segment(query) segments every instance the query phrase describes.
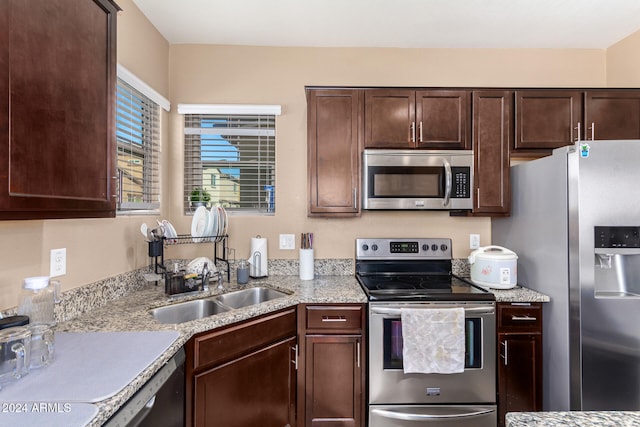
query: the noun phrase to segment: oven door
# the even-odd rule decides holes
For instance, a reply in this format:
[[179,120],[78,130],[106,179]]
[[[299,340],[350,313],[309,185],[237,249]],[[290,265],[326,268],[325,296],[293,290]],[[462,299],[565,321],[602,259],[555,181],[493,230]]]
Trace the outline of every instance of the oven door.
[[425,209],[429,210],[472,209],[471,189],[473,184],[472,176],[473,152],[460,150],[454,151],[387,150],[365,150],[363,157],[363,208],[371,210],[376,209]]
[[[491,302],[455,302],[388,303],[376,302],[370,304],[369,315],[369,404],[427,404],[496,403],[496,351],[495,304]],[[452,308],[459,307],[465,308],[465,372],[452,374],[404,374],[402,362],[402,332],[400,312],[402,308],[421,308],[427,310],[431,308]]]

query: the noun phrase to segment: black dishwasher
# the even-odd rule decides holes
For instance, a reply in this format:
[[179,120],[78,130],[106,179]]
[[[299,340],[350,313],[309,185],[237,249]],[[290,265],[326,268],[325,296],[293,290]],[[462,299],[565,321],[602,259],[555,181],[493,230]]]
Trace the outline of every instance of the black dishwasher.
[[183,427],[185,400],[185,372],[184,368],[185,356],[184,349],[180,349],[145,385],[122,406],[103,426],[108,427]]

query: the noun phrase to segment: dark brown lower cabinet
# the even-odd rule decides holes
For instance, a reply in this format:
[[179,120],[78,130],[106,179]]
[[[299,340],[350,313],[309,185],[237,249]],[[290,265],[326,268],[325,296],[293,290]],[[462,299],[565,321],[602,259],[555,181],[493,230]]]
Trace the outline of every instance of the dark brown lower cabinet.
[[542,411],[542,308],[540,303],[520,304],[498,303],[498,398],[499,426],[505,426],[505,413],[510,412]]
[[186,415],[185,425],[201,427],[294,427],[296,422],[296,364],[297,358],[296,309],[295,307],[197,335],[188,342],[186,348]]
[[291,407],[295,400],[293,383],[295,374],[291,372],[291,355],[296,339],[291,338],[198,374],[195,378],[195,426],[256,427],[283,427],[291,424]]
[[362,425],[360,410],[362,400],[360,358],[361,336],[338,336],[307,336],[305,340],[306,344],[305,360],[307,365],[305,376],[306,402],[305,408],[306,418],[305,426],[343,426],[354,427]]
[[304,357],[299,366],[298,417],[298,425],[308,427],[360,427],[365,425],[364,417],[365,403],[364,399],[365,377],[363,328],[365,310],[361,304],[355,305],[307,305],[299,310],[299,329],[302,336],[304,332],[304,342],[301,353]]

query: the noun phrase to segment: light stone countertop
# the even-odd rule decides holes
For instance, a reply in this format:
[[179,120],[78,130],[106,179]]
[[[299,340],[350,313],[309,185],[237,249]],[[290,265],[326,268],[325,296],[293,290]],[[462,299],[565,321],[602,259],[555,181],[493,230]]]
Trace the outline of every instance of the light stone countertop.
[[506,414],[506,427],[632,427],[636,427],[640,426],[640,412],[624,411],[586,411],[584,412],[576,411],[574,412],[515,412]]
[[[174,355],[193,335],[252,318],[302,303],[320,304],[325,303],[366,303],[367,299],[354,276],[345,274],[318,276],[312,281],[301,281],[297,275],[275,275],[260,279],[253,279],[243,287],[237,286],[233,277],[230,283],[225,283],[226,291],[241,289],[248,286],[267,286],[286,292],[290,296],[176,325],[158,323],[149,313],[150,309],[183,301],[211,296],[221,293],[213,287],[208,293],[178,297],[166,297],[163,286],[156,286],[152,283],[139,284],[139,276],[132,274],[121,280],[108,280],[77,291],[75,296],[68,297],[65,307],[57,310],[74,313],[74,318],[60,322],[57,327],[58,331],[73,332],[177,330],[181,334],[174,344],[149,366],[125,388],[112,397],[97,403],[99,413],[87,426],[94,427],[102,425]],[[549,300],[547,296],[524,288],[518,287],[511,290],[494,291],[497,302],[544,302]],[[128,289],[121,281],[138,281],[133,290]],[[108,303],[98,307],[95,302],[101,298],[109,298]],[[86,303],[88,307],[79,307]]]
[[[127,386],[111,398],[97,403],[98,413],[88,426],[93,427],[102,425],[176,353],[194,334],[207,331],[302,303],[367,303],[366,296],[353,276],[322,276],[310,281],[302,281],[296,276],[273,276],[262,279],[249,280],[249,286],[265,286],[284,291],[290,296],[196,320],[175,325],[158,323],[148,312],[150,309],[183,301],[216,295],[220,292],[212,288],[208,293],[182,297],[167,297],[164,293],[164,288],[150,284],[139,290],[114,300],[102,307],[94,309],[76,318],[58,324],[57,331],[76,332],[120,331],[144,331],[175,330],[180,332],[180,336],[172,346]],[[237,290],[245,287],[237,287],[233,278],[226,286],[226,291]]]

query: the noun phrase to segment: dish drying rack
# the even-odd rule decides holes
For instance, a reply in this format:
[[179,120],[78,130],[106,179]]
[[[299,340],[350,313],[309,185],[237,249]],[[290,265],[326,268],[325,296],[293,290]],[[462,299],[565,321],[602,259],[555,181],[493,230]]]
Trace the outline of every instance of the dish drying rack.
[[227,281],[230,281],[230,274],[231,270],[228,255],[229,252],[227,243],[228,239],[228,234],[217,236],[204,236],[194,237],[189,234],[179,234],[174,237],[167,237],[165,236],[160,239],[148,242],[148,253],[150,258],[153,258],[154,272],[157,275],[167,275],[167,269],[164,260],[164,247],[182,244],[199,244],[214,243],[214,256],[213,260],[216,264],[221,261],[226,267],[226,271]]

